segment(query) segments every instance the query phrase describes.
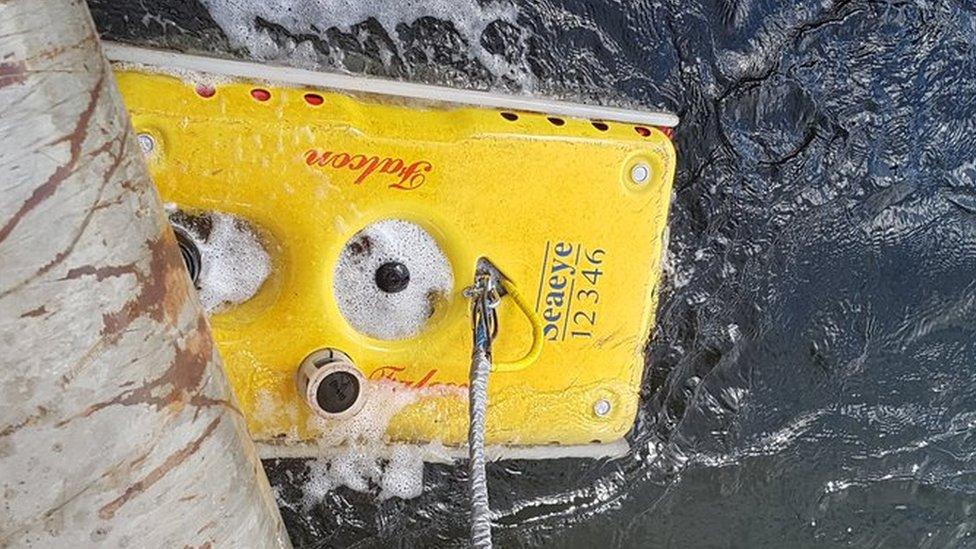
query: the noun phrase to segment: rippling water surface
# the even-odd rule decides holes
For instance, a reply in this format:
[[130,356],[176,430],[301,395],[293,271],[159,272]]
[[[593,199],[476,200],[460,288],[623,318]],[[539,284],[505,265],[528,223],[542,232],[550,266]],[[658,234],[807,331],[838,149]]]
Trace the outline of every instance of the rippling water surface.
[[[642,408],[627,458],[611,461],[502,462],[489,467],[496,542],[501,546],[645,547],[649,546],[770,547],[787,546],[976,547],[976,75],[976,6],[971,0],[794,2],[747,0],[489,2],[485,1],[209,0],[152,2],[88,0],[105,38],[407,80],[675,111],[682,119],[676,138],[680,163],[672,212],[669,269],[655,333],[648,348]],[[265,465],[278,492],[292,539],[301,547],[463,546],[467,537],[467,500],[461,468],[428,465],[423,496],[404,502],[338,488],[310,510],[302,506],[302,484],[310,469],[302,462],[270,462]]]

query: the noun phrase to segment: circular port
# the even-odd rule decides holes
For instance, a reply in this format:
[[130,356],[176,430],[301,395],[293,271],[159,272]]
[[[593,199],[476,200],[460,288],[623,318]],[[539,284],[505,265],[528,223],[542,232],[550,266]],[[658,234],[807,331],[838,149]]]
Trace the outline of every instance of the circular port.
[[367,388],[365,379],[346,354],[336,349],[325,348],[314,352],[304,359],[299,367],[296,380],[299,393],[314,413],[323,419],[337,419],[354,415],[359,412],[365,403]]
[[173,227],[182,258],[190,278],[194,285],[197,285],[202,266],[202,260],[200,252],[197,246],[185,231],[177,226]]
[[193,212],[170,208],[169,220],[174,230],[184,261],[197,290],[199,298],[207,313],[214,313],[250,300],[257,294],[271,274],[271,258],[256,228],[243,218],[216,211],[199,211]]
[[434,237],[421,226],[405,220],[387,219],[368,225],[349,239],[337,259],[333,281],[333,295],[344,318],[357,332],[382,340],[400,340],[415,336],[425,328],[438,309],[445,303],[453,288],[453,273],[450,263]]

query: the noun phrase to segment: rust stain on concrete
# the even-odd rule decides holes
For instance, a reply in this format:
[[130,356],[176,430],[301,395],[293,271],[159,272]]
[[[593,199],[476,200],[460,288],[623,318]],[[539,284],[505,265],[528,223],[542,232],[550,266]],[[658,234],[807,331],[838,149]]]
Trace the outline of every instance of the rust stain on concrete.
[[200,394],[207,367],[213,356],[213,343],[205,320],[201,315],[195,327],[180,343],[175,344],[175,355],[169,366],[161,376],[138,387],[126,391],[106,401],[96,403],[90,406],[81,413],[58,423],[59,427],[79,417],[87,417],[107,407],[118,405],[129,406],[143,404],[154,406],[159,409],[174,405],[181,406],[189,403],[199,407],[227,404],[226,401],[213,399]]
[[26,80],[27,74],[27,69],[25,61],[17,61],[15,62],[4,62],[0,63],[0,88],[22,83]]
[[102,281],[108,278],[117,277],[127,274],[138,274],[133,263],[128,265],[96,267],[93,265],[86,265],[70,269],[67,273],[61,280],[72,280],[80,278],[84,276],[93,276],[98,281]]
[[156,239],[149,242],[150,260],[147,273],[134,272],[140,285],[140,292],[117,312],[104,314],[101,334],[111,342],[117,341],[123,331],[135,320],[143,315],[147,315],[157,322],[164,322],[171,326],[175,324],[181,309],[188,299],[188,286],[183,262],[171,229],[164,228]]
[[78,117],[76,125],[70,133],[51,144],[57,144],[65,141],[69,142],[69,158],[66,163],[58,167],[52,175],[43,183],[37,187],[31,195],[14,214],[0,229],[0,242],[3,242],[22,219],[35,208],[53,195],[60,185],[73,174],[81,154],[83,142],[88,134],[88,128],[97,107],[105,85],[106,74],[104,69],[100,74],[97,82],[89,94],[89,101]]
[[211,421],[201,435],[179,450],[166,458],[164,462],[149,472],[145,477],[129,486],[119,497],[102,507],[98,513],[99,517],[105,520],[111,520],[117,511],[130,500],[148,489],[174,469],[183,463],[198,451],[206,439],[211,436],[222,418],[218,417]]
[[36,308],[25,312],[20,315],[20,318],[38,317],[42,316],[48,312],[45,305],[42,305]]

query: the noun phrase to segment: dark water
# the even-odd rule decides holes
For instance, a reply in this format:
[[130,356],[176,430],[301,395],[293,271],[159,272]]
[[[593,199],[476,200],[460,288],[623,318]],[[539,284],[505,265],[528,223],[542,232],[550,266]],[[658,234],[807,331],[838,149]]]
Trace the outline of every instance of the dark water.
[[[496,541],[500,546],[635,547],[976,547],[976,39],[976,4],[970,1],[880,2],[662,1],[481,3],[489,9],[389,23],[388,6],[351,24],[328,25],[347,16],[326,14],[314,26],[250,17],[250,28],[261,28],[267,43],[258,49],[193,1],[129,2],[89,0],[103,34],[112,39],[262,58],[405,79],[673,110],[683,118],[676,137],[680,165],[670,223],[672,265],[647,358],[643,410],[631,438],[632,455],[617,461],[502,462],[489,468]],[[298,504],[305,465],[299,462],[268,462],[293,541],[300,547],[465,545],[467,502],[461,469],[429,466],[422,498],[386,501],[340,488],[309,513]],[[248,12],[247,2],[226,0],[222,9]]]

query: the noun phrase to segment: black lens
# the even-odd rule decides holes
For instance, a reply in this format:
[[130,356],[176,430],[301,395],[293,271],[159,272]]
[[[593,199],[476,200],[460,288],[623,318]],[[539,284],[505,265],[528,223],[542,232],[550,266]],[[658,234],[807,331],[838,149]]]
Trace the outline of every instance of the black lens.
[[359,395],[360,389],[358,378],[352,374],[342,371],[338,371],[326,375],[317,388],[316,393],[316,402],[321,409],[328,413],[336,414],[348,410],[356,401]]
[[375,277],[375,282],[378,288],[384,292],[389,293],[396,293],[402,291],[409,285],[410,275],[408,268],[404,264],[397,262],[388,262],[383,264],[376,270]]

